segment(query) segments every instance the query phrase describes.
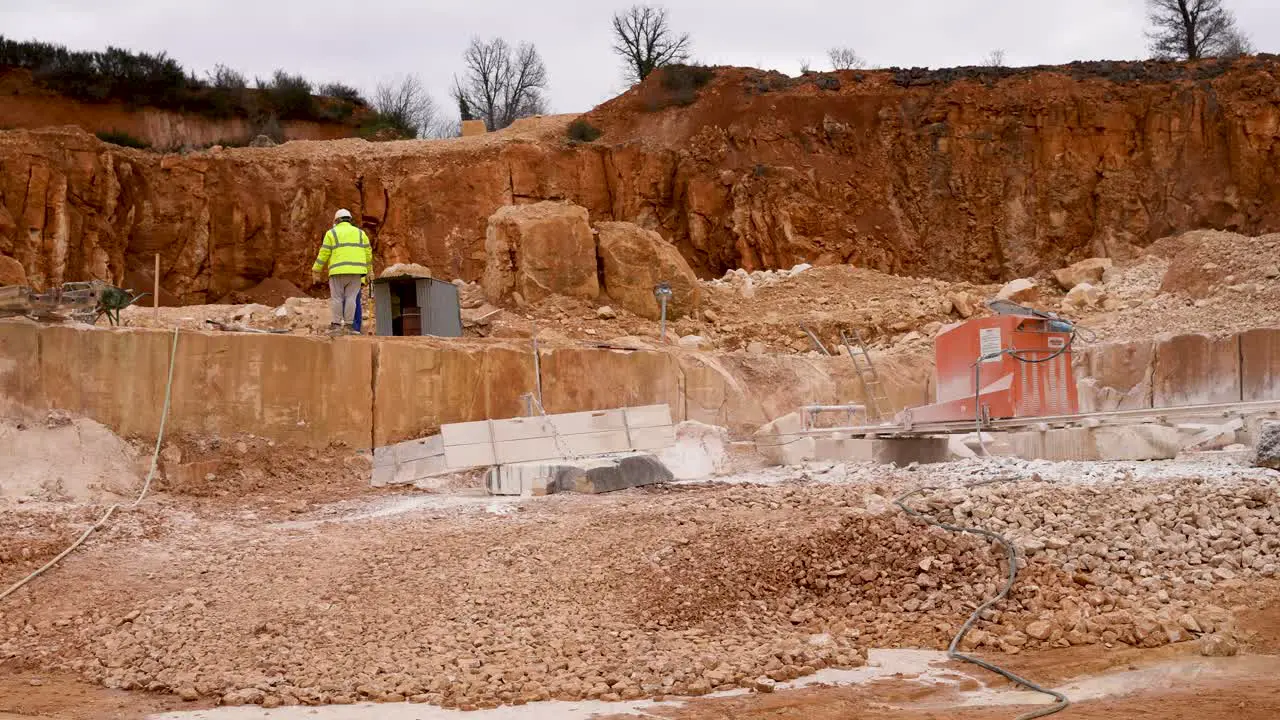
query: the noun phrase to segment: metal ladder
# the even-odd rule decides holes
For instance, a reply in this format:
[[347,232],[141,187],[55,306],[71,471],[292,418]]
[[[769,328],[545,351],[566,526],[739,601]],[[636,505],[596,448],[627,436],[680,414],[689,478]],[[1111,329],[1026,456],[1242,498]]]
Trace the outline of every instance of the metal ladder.
[[[855,353],[853,344],[842,327],[840,334],[848,354],[858,374],[866,393],[867,416],[869,422],[882,420],[886,412],[891,411],[892,407],[859,331],[855,327],[852,331],[859,352]],[[860,353],[862,360],[858,361]]]

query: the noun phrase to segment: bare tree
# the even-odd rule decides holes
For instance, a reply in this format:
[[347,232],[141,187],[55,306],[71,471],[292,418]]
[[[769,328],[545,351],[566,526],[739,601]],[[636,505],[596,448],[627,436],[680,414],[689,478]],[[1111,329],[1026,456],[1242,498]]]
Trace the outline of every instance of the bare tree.
[[1195,60],[1200,58],[1238,55],[1251,51],[1250,42],[1237,27],[1234,15],[1223,4],[1223,0],[1147,0],[1149,22],[1152,27],[1147,34],[1153,54],[1158,58]]
[[802,59],[800,62],[800,74],[803,75],[810,73],[812,71],[811,62],[809,59]]
[[866,65],[865,61],[851,48],[843,47],[828,49],[828,57],[834,71],[839,70],[862,69]]
[[1005,51],[1002,49],[995,49],[982,61],[984,66],[997,68],[1005,66]]
[[399,82],[386,82],[378,84],[373,99],[373,107],[383,122],[404,134],[413,137],[431,134],[438,121],[438,111],[435,103],[428,93],[419,76],[409,75]]
[[517,119],[545,112],[546,104],[543,94],[548,84],[546,67],[533,44],[525,43],[513,50],[501,37],[486,42],[475,37],[463,55],[466,69],[463,79],[455,78],[453,97],[473,118],[484,120],[488,129],[492,131],[507,127]]
[[624,60],[626,77],[631,82],[642,81],[655,70],[666,65],[683,63],[688,60],[691,41],[687,33],[677,34],[669,27],[667,10],[661,7],[645,5],[634,5],[627,10],[614,15],[612,25],[614,40],[614,52]]
[[1239,57],[1245,55],[1250,55],[1255,52],[1255,48],[1247,36],[1242,32],[1237,30],[1230,35],[1223,44],[1222,50],[1218,53],[1220,57],[1229,58]]

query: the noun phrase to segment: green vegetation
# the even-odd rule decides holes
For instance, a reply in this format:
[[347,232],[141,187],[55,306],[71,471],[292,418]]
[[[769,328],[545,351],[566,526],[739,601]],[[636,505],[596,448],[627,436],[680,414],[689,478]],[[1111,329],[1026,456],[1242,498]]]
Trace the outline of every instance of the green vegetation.
[[571,140],[579,142],[591,142],[599,138],[602,133],[599,129],[592,125],[584,119],[578,118],[569,124],[567,131],[568,136]]
[[96,133],[97,137],[102,141],[116,145],[139,149],[150,149],[150,145],[146,142],[135,137],[126,132],[115,130]]
[[655,71],[659,78],[661,90],[659,94],[650,96],[647,106],[650,112],[673,106],[687,106],[693,104],[698,96],[698,90],[710,83],[715,76],[715,72],[712,68],[698,65],[675,64],[662,67]]
[[137,53],[109,46],[105,51],[71,51],[64,46],[35,41],[16,41],[0,36],[0,65],[28,69],[41,86],[84,102],[123,102],[135,107],[149,106],[182,112],[191,112],[214,118],[239,116],[254,119],[270,116],[285,120],[346,121],[367,105],[354,88],[336,83],[320,88],[327,98],[313,98],[311,83],[302,77],[278,69],[269,80],[257,82],[258,92],[249,91],[245,76],[221,64],[204,79],[189,73],[176,61],[165,54]]

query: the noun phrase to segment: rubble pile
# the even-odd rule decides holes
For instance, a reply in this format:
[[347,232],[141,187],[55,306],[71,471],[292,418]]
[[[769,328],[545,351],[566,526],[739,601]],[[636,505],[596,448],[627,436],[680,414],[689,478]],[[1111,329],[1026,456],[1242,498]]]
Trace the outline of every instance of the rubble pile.
[[[0,624],[9,627],[0,657],[19,657],[32,666],[78,673],[108,687],[163,692],[226,703],[309,704],[408,700],[468,709],[544,699],[614,699],[698,694],[735,688],[762,688],[827,667],[858,667],[868,647],[944,647],[972,607],[995,592],[1004,578],[1003,553],[982,540],[926,527],[897,510],[890,499],[918,485],[942,485],[911,502],[939,519],[1001,531],[1015,542],[1024,565],[1011,597],[992,611],[969,637],[970,646],[1006,653],[1100,643],[1150,647],[1215,635],[1240,644],[1225,598],[1245,584],[1274,578],[1280,558],[1280,479],[1268,470],[1177,469],[1166,477],[1137,476],[1123,464],[1089,477],[1063,466],[1062,481],[1047,482],[1026,463],[997,467],[958,463],[927,471],[830,464],[740,476],[740,484],[679,484],[591,499],[557,496],[504,508],[369,515],[361,522],[294,521],[277,527],[242,522],[173,519],[149,541],[164,562],[132,547],[133,561],[92,585],[72,566],[33,589],[26,602],[4,608]],[[1021,480],[966,490],[958,484],[997,471]],[[73,587],[81,589],[75,604],[60,599]]]

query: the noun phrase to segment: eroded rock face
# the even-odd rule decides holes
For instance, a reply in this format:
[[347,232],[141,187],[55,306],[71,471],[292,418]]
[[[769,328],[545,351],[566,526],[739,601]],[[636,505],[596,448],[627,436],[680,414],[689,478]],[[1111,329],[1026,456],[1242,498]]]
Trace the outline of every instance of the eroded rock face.
[[655,320],[660,318],[661,308],[653,289],[661,282],[668,282],[673,293],[668,302],[667,315],[670,320],[695,313],[700,301],[701,291],[695,274],[678,250],[657,233],[626,222],[603,222],[596,225],[598,233],[598,251],[604,276],[605,290],[617,305],[639,316]]
[[1280,194],[1280,176],[1268,171],[1269,150],[1280,138],[1280,101],[1271,99],[1280,60],[1249,58],[1191,65],[1128,63],[1079,64],[1051,70],[872,71],[833,76],[780,79],[753,70],[721,69],[692,105],[652,110],[641,87],[592,111],[586,119],[604,132],[596,143],[570,146],[562,120],[543,118],[545,125],[435,143],[371,143],[355,139],[162,156],[104,144],[87,133],[58,130],[0,132],[0,254],[17,258],[36,287],[95,277],[115,282],[161,257],[164,288],[185,302],[211,302],[275,276],[303,288],[321,236],[338,207],[350,208],[374,239],[378,266],[416,261],[440,278],[476,280],[484,273],[487,220],[500,206],[563,199],[586,208],[595,221],[629,221],[659,233],[705,278],[727,271],[847,263],[889,272],[988,282],[1033,276],[1066,266],[1068,258],[1104,255],[1121,259],[1160,238],[1193,228],[1227,227],[1250,236],[1280,229],[1280,205],[1252,200]]
[[593,299],[599,295],[595,240],[589,224],[588,212],[584,207],[564,203],[542,202],[530,205],[514,205],[501,208],[490,217],[485,244],[487,261],[483,282],[486,298],[494,304],[509,303],[516,292],[527,301],[536,301],[554,294]]
[[7,285],[27,285],[27,280],[24,268],[17,260],[6,256],[0,255],[0,286]]

